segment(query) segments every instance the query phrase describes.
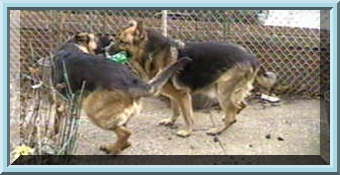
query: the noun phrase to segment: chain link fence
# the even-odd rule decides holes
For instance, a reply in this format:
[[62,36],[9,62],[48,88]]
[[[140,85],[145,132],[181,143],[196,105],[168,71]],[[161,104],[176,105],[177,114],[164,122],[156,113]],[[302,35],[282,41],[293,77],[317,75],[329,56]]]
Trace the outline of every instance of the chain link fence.
[[[26,115],[25,109],[33,95],[32,85],[36,84],[35,80],[44,72],[38,69],[43,65],[42,60],[51,56],[56,49],[71,36],[78,32],[108,33],[115,34],[132,19],[143,21],[146,27],[155,29],[167,34],[167,36],[185,41],[213,41],[237,43],[258,56],[262,65],[266,70],[274,72],[278,75],[278,85],[276,90],[283,94],[315,97],[322,95],[320,82],[324,84],[329,84],[329,50],[329,30],[324,29],[320,25],[320,17],[327,19],[328,15],[322,16],[320,11],[302,10],[297,11],[293,10],[165,10],[56,10],[10,10],[10,68],[11,94],[20,91],[21,110],[21,116]],[[321,64],[326,65],[322,70]]]
[[[284,13],[279,11],[257,10],[167,10],[167,23],[166,28],[168,36],[185,41],[210,41],[231,42],[239,44],[256,54],[262,64],[267,70],[277,73],[280,83],[285,86],[284,93],[314,96],[320,94],[320,51],[329,52],[328,48],[320,48],[320,42],[330,42],[328,37],[322,38],[319,36],[329,36],[320,34],[328,31],[315,28],[302,27],[291,25],[302,23],[307,20],[302,18],[316,14],[314,19],[308,19],[312,24],[311,25],[320,24],[320,11],[297,11],[291,10]],[[100,10],[58,11],[54,10],[32,11],[25,10],[20,12],[20,26],[15,26],[20,29],[20,40],[14,41],[10,47],[20,47],[20,55],[22,66],[20,71],[27,72],[29,66],[35,65],[33,62],[48,56],[63,42],[74,33],[83,31],[99,33],[110,33],[115,34],[131,19],[142,20],[147,27],[156,29],[160,31],[164,30],[162,18],[164,14],[161,10]]]

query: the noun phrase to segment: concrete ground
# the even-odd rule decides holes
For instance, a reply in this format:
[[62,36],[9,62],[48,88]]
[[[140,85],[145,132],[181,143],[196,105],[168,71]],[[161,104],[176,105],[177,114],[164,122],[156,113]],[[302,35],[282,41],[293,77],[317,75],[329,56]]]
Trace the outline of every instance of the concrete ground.
[[[267,106],[264,110],[259,103],[253,103],[238,115],[236,123],[221,135],[216,137],[206,135],[206,131],[215,125],[222,125],[223,112],[215,109],[208,111],[195,111],[194,116],[196,122],[193,134],[187,138],[182,138],[175,135],[176,129],[157,125],[160,120],[171,116],[172,112],[166,103],[156,98],[145,98],[143,101],[143,109],[140,115],[131,119],[128,126],[133,132],[130,138],[132,145],[121,153],[124,155],[220,155],[224,154],[229,155],[320,155],[320,101],[315,99],[287,99],[283,100],[280,106]],[[78,140],[78,146],[76,154],[86,155],[105,154],[98,149],[101,144],[111,143],[115,142],[116,138],[114,133],[109,131],[105,131],[92,124],[86,117],[82,117],[80,125],[80,136]],[[185,124],[181,117],[174,125],[178,128],[182,128]]]

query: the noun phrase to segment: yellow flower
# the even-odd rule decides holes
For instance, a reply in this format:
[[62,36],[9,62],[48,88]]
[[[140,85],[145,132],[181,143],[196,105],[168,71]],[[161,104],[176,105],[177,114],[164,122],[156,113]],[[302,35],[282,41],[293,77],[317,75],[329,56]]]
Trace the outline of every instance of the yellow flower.
[[34,153],[34,149],[30,147],[25,145],[21,145],[21,146],[16,147],[12,153],[14,154],[14,160],[18,158],[21,155],[32,155]]

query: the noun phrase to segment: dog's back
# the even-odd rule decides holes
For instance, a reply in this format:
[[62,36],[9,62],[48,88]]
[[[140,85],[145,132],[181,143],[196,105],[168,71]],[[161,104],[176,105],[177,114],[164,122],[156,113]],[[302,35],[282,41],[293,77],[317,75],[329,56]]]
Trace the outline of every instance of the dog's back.
[[[53,80],[54,84],[62,83],[66,83],[69,81],[72,91],[74,92],[81,89],[83,82],[85,82],[85,90],[92,91],[99,88],[113,91],[118,90],[123,91],[133,96],[140,96],[147,95],[150,93],[157,93],[158,89],[160,89],[175,72],[179,70],[191,60],[187,59],[182,59],[171,65],[154,78],[148,83],[145,82],[140,79],[125,65],[113,62],[100,56],[83,53],[66,52],[62,52],[55,56],[57,57],[55,64]],[[65,75],[67,75],[68,80],[67,81]],[[65,87],[64,91],[66,91]]]
[[92,91],[97,88],[101,88],[109,90],[113,90],[118,89],[123,91],[128,89],[133,86],[140,86],[140,88],[146,88],[146,84],[136,77],[133,74],[127,66],[123,65],[104,59],[100,56],[96,56],[88,54],[82,53],[65,52],[57,56],[59,57],[56,62],[56,69],[61,73],[58,73],[60,79],[55,79],[55,83],[61,83],[66,81],[64,75],[63,71],[65,66],[72,91],[76,91],[80,89],[84,80],[86,83],[85,90]]
[[193,61],[185,67],[183,71],[178,75],[178,79],[180,83],[190,87],[193,91],[198,90],[204,88],[208,86],[214,82],[221,76],[230,69],[237,65],[248,65],[255,68],[259,66],[259,64],[255,56],[245,52],[236,45],[232,44],[219,43],[215,42],[203,42],[199,43],[189,43],[184,49],[180,49],[178,53],[179,57],[190,57]]

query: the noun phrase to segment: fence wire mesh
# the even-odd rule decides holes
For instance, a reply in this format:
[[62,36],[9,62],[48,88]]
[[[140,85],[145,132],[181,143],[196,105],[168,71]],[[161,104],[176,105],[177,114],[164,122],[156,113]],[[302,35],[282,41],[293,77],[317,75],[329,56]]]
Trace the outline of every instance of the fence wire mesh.
[[[324,84],[329,84],[329,70],[327,66],[322,70],[320,64],[329,65],[329,30],[320,29],[320,11],[302,10],[297,11],[293,10],[188,10],[180,10],[167,10],[166,17],[166,25],[164,25],[164,13],[160,10],[23,10],[10,12],[10,53],[11,87],[15,80],[20,86],[20,91],[26,95],[20,95],[21,108],[25,108],[25,103],[32,93],[31,85],[35,83],[29,78],[40,72],[35,69],[41,66],[41,60],[50,56],[64,41],[77,32],[88,32],[117,34],[121,28],[127,24],[130,19],[142,20],[146,27],[162,31],[166,28],[167,36],[184,41],[208,41],[231,42],[239,44],[256,55],[265,69],[274,72],[278,75],[278,81],[281,93],[292,95],[315,96],[322,95],[320,82]],[[20,77],[15,73],[20,69]],[[322,58],[320,52],[324,53]]]
[[[329,42],[328,37],[320,38],[322,32],[327,32],[320,29],[320,11],[297,11],[291,10],[285,14],[279,11],[257,10],[167,10],[167,35],[173,38],[180,39],[184,41],[212,41],[231,42],[239,44],[256,54],[265,68],[278,74],[280,83],[289,87],[283,92],[288,94],[319,95],[320,91],[320,51],[328,52],[328,48],[320,48],[320,42]],[[12,41],[11,47],[20,47],[20,55],[22,66],[21,71],[29,73],[28,68],[33,65],[40,58],[47,57],[63,42],[74,33],[82,31],[100,33],[110,33],[115,34],[131,19],[142,20],[147,27],[156,29],[162,31],[162,10],[90,10],[72,11],[68,10],[58,11],[54,10],[32,11],[20,11],[20,26],[16,26],[20,31],[20,40]],[[300,24],[307,20],[300,17],[313,16],[314,13],[315,18],[308,19],[312,26],[319,25],[318,28],[309,28],[302,26],[294,26],[294,24]]]

